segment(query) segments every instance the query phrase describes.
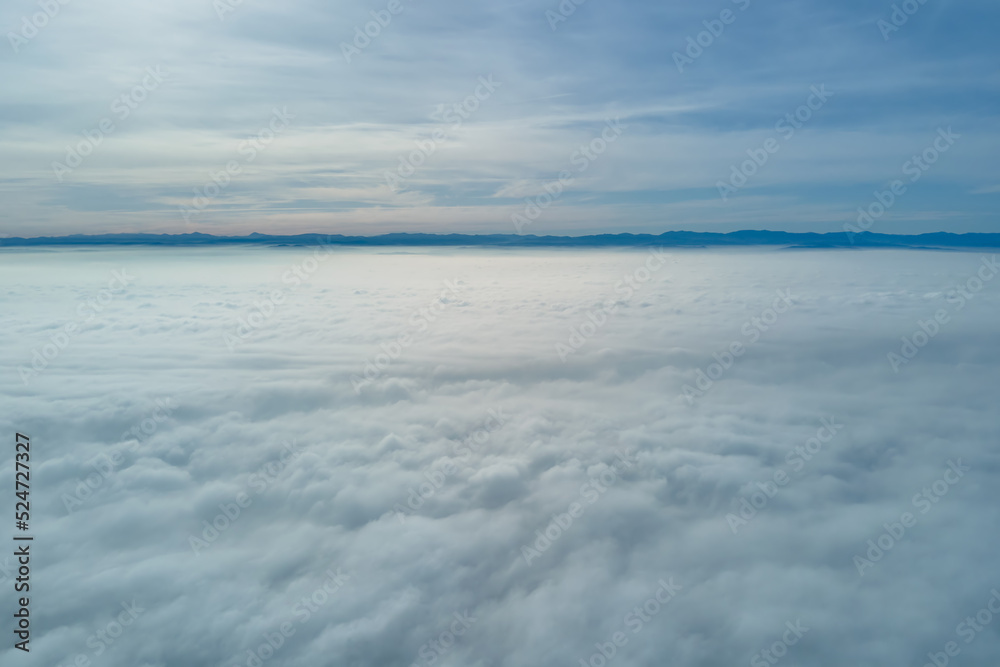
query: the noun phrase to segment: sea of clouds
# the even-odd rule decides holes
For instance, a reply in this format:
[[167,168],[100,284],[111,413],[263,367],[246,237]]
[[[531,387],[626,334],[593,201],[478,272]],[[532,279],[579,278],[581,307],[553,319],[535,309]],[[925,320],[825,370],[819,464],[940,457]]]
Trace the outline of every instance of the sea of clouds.
[[[993,256],[975,252],[760,250],[592,250],[155,248],[3,251],[0,255],[0,424],[3,533],[13,529],[14,433],[28,434],[32,444],[31,652],[18,652],[7,629],[0,664],[60,667],[578,666],[987,665],[1000,656],[1000,525],[999,282]],[[12,627],[16,561],[7,547],[0,556],[0,609]]]

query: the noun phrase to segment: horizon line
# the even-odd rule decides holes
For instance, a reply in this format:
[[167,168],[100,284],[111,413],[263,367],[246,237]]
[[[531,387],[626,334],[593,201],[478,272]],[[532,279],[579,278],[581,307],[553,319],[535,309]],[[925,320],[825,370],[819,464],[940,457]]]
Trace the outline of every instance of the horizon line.
[[172,246],[254,244],[314,245],[318,244],[357,245],[439,246],[444,245],[513,246],[638,246],[652,245],[654,241],[676,246],[734,246],[797,245],[801,247],[876,247],[931,248],[936,247],[967,248],[1000,247],[1000,233],[984,232],[931,232],[916,234],[887,234],[864,231],[816,232],[796,232],[746,229],[728,232],[667,231],[658,234],[622,232],[579,235],[551,235],[490,233],[474,234],[451,232],[393,232],[367,236],[317,232],[307,232],[295,234],[267,234],[255,232],[240,236],[223,236],[200,232],[166,233],[133,232],[52,236],[0,238],[0,247],[101,245],[106,246],[165,245]]

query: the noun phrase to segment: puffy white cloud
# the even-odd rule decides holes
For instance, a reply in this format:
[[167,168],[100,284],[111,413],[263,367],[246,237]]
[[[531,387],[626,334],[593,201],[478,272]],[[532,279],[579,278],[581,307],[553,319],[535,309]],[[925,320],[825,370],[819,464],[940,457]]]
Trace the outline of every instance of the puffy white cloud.
[[[659,272],[637,273],[649,251],[340,250],[325,257],[297,284],[282,279],[310,250],[213,249],[2,252],[2,433],[32,438],[32,651],[24,655],[4,645],[3,664],[71,665],[78,655],[107,667],[253,665],[263,645],[263,665],[521,665],[770,664],[780,652],[785,665],[922,664],[955,640],[964,664],[983,664],[1000,649],[996,623],[974,619],[995,590],[997,438],[997,282],[968,283],[984,265],[980,254],[907,251],[676,251]],[[25,384],[18,372],[122,268],[136,277]],[[895,372],[887,357],[944,308],[949,319]],[[564,362],[556,351],[609,299],[617,308]],[[224,339],[257,312],[253,329],[232,352]],[[372,360],[383,368],[356,390],[351,380]],[[0,458],[3,479],[13,479],[13,445]],[[393,356],[384,349],[406,332],[413,338]],[[791,307],[775,312],[777,292],[790,293]],[[283,297],[271,310],[259,306],[277,289]],[[650,274],[629,293],[617,284]]]

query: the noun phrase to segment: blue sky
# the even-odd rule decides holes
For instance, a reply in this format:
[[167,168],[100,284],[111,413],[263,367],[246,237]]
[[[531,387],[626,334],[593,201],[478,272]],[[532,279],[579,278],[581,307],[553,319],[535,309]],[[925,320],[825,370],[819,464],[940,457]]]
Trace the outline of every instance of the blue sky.
[[[565,234],[755,229],[839,231],[898,179],[905,186],[869,228],[883,232],[1000,231],[997,107],[1000,7],[986,1],[914,0],[906,7],[886,2],[636,2],[534,0],[504,3],[397,0],[300,2],[181,0],[174,2],[32,2],[17,0],[0,8],[0,73],[5,83],[0,109],[0,233],[19,236],[113,232],[296,233],[310,230],[369,235],[396,231]],[[790,137],[775,124],[811,101],[813,107]],[[936,159],[911,180],[906,163],[926,150]],[[811,96],[814,89],[829,91],[824,102]],[[934,141],[950,128],[951,142]]]

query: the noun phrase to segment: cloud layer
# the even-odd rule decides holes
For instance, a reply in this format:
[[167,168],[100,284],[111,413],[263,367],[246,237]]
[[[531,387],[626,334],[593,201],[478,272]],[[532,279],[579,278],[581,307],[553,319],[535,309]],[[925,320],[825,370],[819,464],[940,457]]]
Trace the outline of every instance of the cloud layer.
[[[676,665],[841,664],[922,665],[954,640],[961,664],[986,664],[1000,649],[996,620],[982,622],[995,588],[997,448],[997,283],[980,254],[907,251],[678,250],[656,262],[648,251],[339,250],[330,255],[304,250],[226,249],[2,252],[3,433],[29,433],[33,444],[33,637],[30,658],[4,646],[3,664],[70,665],[79,655],[107,667],[193,667],[357,665]],[[14,462],[8,449],[0,473],[11,480]]]

